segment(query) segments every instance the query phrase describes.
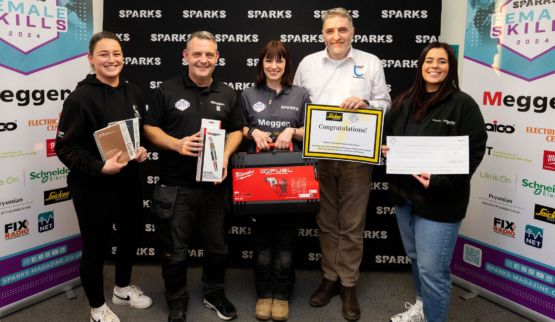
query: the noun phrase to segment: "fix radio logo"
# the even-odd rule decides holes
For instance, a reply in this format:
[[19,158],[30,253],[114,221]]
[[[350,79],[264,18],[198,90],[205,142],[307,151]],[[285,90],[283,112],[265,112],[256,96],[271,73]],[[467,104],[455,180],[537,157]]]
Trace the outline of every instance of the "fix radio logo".
[[26,219],[18,221],[17,221],[5,224],[5,240],[9,240],[24,236],[29,234],[30,232],[29,225],[29,221]]
[[516,227],[515,223],[507,220],[494,217],[493,230],[495,232],[499,234],[513,238],[515,238],[516,234]]
[[487,123],[485,124],[486,128],[487,131],[497,133],[507,134],[511,134],[515,132],[515,128],[514,125],[508,125],[500,123],[499,124],[497,120],[493,120],[491,123]]
[[543,168],[544,170],[555,171],[555,151],[544,150],[543,161]]
[[8,132],[15,131],[17,128],[17,121],[10,121],[8,122],[0,122],[0,132]]

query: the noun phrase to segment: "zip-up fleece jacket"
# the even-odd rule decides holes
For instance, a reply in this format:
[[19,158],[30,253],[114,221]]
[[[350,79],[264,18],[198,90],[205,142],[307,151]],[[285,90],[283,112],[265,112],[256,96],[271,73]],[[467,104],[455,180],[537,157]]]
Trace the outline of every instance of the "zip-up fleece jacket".
[[[418,125],[417,136],[469,136],[469,174],[461,175],[431,175],[429,188],[425,189],[420,183],[415,184],[412,194],[408,198],[412,205],[412,213],[431,220],[443,222],[457,222],[465,217],[469,201],[471,176],[475,172],[483,157],[485,152],[487,137],[484,120],[477,104],[470,96],[456,89],[435,105],[430,107]],[[410,115],[410,99],[406,99],[399,109],[389,110],[385,117],[384,124],[384,136],[403,136],[406,124]],[[416,179],[401,175],[388,175],[391,196],[396,205],[402,205],[404,201],[400,191],[400,180]]]
[[138,176],[139,167],[137,162],[132,161],[119,173],[114,176],[105,176],[101,174],[101,170],[104,165],[94,139],[93,132],[106,126],[111,122],[123,120],[136,117],[140,118],[140,125],[142,131],[142,117],[145,111],[145,106],[142,92],[137,86],[127,82],[120,75],[120,82],[116,88],[99,81],[94,74],[89,74],[86,78],[78,83],[76,88],[64,102],[58,126],[55,148],[58,157],[70,170],[70,176],[79,176],[91,183],[105,181],[101,178],[112,177],[115,181],[119,178],[130,176]]

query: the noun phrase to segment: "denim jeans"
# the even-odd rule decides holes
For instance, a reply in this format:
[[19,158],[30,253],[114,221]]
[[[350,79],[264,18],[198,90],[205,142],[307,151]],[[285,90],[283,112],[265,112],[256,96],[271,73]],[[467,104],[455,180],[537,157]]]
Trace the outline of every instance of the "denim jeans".
[[422,298],[424,306],[424,314],[428,322],[443,322],[447,320],[450,301],[451,281],[450,266],[452,255],[460,226],[461,221],[452,223],[433,221],[411,213],[411,205],[406,203],[401,206],[396,206],[396,216],[405,251],[411,260],[413,277],[417,298]]
[[293,256],[297,235],[296,214],[294,215],[284,215],[280,216],[264,215],[257,216],[252,226],[255,252],[254,257],[254,263],[255,285],[258,298],[273,298],[283,300],[289,300],[291,294],[295,283],[295,273],[293,263]]

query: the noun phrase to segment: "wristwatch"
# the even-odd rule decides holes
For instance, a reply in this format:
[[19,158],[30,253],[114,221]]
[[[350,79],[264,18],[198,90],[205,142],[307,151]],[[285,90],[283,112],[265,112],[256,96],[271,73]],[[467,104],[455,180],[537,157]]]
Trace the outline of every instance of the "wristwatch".
[[248,135],[251,136],[252,136],[253,131],[257,128],[253,127],[250,127],[248,131]]

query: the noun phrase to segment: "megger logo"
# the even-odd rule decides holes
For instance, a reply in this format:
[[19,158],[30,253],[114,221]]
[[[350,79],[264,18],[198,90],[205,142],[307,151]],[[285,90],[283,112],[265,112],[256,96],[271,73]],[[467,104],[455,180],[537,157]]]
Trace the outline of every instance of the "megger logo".
[[548,106],[553,109],[555,109],[555,97],[550,98],[545,96],[525,96],[521,95],[516,97],[511,95],[505,95],[501,92],[493,92],[486,91],[483,93],[483,97],[482,104],[485,106],[500,106],[502,102],[502,104],[507,107],[518,106],[517,111],[522,112],[528,112],[532,106],[535,113],[544,113]]
[[330,112],[326,112],[326,120],[331,121],[342,121],[343,114],[342,113]]

